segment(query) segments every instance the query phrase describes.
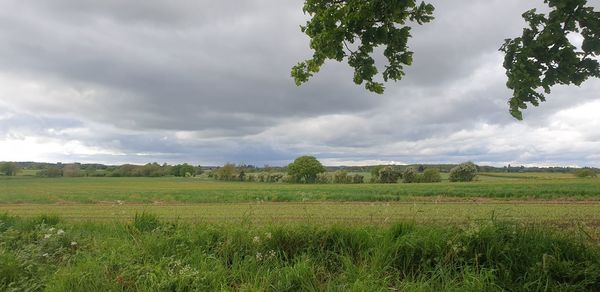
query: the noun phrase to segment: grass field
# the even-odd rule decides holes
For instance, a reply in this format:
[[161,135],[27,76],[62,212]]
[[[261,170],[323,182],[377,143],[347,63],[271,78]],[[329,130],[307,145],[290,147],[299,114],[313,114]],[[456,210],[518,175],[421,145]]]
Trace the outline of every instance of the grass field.
[[326,201],[413,201],[417,199],[440,200],[455,198],[525,199],[600,200],[600,179],[578,179],[562,174],[482,174],[477,182],[467,183],[401,184],[368,184],[346,185],[335,184],[317,185],[217,182],[210,180],[178,178],[29,178],[25,177],[9,178],[0,178],[0,203],[58,203],[62,202],[89,203],[115,202],[120,201],[138,203],[220,203],[270,201],[279,202]]
[[198,291],[231,290],[254,291],[507,291],[600,291],[600,179],[576,179],[567,174],[523,174],[482,174],[474,183],[323,185],[307,185],[217,182],[203,179],[168,178],[38,178],[32,177],[0,178],[0,291]]

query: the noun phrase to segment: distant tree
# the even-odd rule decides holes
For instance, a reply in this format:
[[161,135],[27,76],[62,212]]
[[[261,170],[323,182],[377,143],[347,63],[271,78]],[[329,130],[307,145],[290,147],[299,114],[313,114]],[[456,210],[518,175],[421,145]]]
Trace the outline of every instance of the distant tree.
[[244,169],[243,169],[241,170],[240,170],[237,176],[237,180],[241,181],[245,181],[246,179],[246,173]]
[[379,181],[379,171],[385,166],[381,165],[376,165],[378,166],[373,166],[370,170],[370,182],[373,183],[378,183]]
[[419,174],[417,170],[413,167],[408,167],[403,171],[402,180],[403,178],[403,183],[418,183],[419,181]]
[[378,177],[377,182],[382,183],[397,183],[400,177],[402,176],[400,172],[395,167],[391,166],[385,166],[378,170]]
[[65,177],[77,177],[81,176],[80,165],[76,163],[72,163],[74,164],[66,164],[63,166],[62,175]]
[[196,168],[186,163],[183,164],[175,165],[171,167],[171,174],[175,176],[182,177],[191,176],[195,176],[196,174]]
[[228,163],[223,166],[219,168],[215,171],[215,175],[214,175],[216,179],[226,181],[231,181],[236,180],[238,175],[237,170],[235,164]]
[[16,176],[16,175],[19,170],[19,168],[17,164],[13,162],[5,162],[0,164],[0,173],[1,173],[6,176]]
[[422,182],[428,183],[441,182],[441,176],[439,170],[436,168],[428,168],[424,170],[422,177]]
[[290,163],[287,168],[288,174],[294,178],[296,182],[314,183],[316,179],[318,174],[326,171],[325,167],[313,156],[302,156],[295,159],[294,162]]
[[450,170],[449,177],[450,182],[470,182],[476,177],[477,173],[477,169],[476,165],[471,162],[467,162],[458,165]]
[[199,165],[195,167],[195,175],[202,175],[204,171],[203,170],[201,166]]
[[38,171],[36,175],[42,177],[59,177],[63,176],[63,170],[60,168],[53,166],[52,166],[45,169]]
[[593,178],[597,177],[597,175],[595,171],[591,169],[587,168],[583,168],[585,169],[580,169],[575,171],[574,175],[579,178]]

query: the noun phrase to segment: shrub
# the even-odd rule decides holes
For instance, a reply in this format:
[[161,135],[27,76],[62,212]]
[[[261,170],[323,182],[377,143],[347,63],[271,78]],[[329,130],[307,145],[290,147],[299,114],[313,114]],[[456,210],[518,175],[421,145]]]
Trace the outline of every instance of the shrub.
[[351,178],[353,184],[360,184],[364,183],[364,176],[360,174],[353,174]]
[[471,162],[467,162],[458,165],[450,170],[449,177],[450,182],[470,182],[476,177],[477,173],[477,169],[476,165]]
[[441,182],[441,176],[439,170],[436,168],[426,168],[422,176],[422,180],[420,181],[427,183]]
[[55,167],[50,167],[50,168],[38,171],[36,174],[37,176],[44,177],[61,177],[63,174],[62,169]]
[[371,174],[370,178],[370,182],[373,183],[378,183],[379,181],[379,172],[384,166],[379,165],[371,168],[370,173]]
[[81,173],[79,164],[74,163],[72,164],[68,164],[64,165],[62,172],[63,176],[66,177],[78,177],[82,176]]
[[171,168],[171,174],[175,176],[182,177],[184,177],[195,176],[197,171],[196,168],[186,163],[183,164],[175,165]]
[[317,175],[316,180],[315,182],[321,184],[327,184],[332,182],[332,178],[330,174],[328,173],[321,173]]
[[6,162],[0,164],[0,173],[7,176],[16,176],[16,175],[19,170],[19,168],[17,164],[13,162]]
[[293,177],[286,174],[281,178],[281,182],[286,183],[292,183],[294,182],[294,178]]
[[333,183],[340,184],[347,184],[352,182],[352,178],[350,177],[346,171],[340,170],[341,171],[336,171],[333,175]]
[[401,177],[401,173],[393,167],[391,166],[386,166],[379,169],[377,182],[382,183],[397,183],[399,178]]
[[591,169],[587,168],[583,168],[585,169],[580,169],[576,171],[575,171],[574,175],[579,178],[593,178],[597,177],[597,175],[595,171]]
[[237,170],[234,164],[228,163],[223,166],[219,168],[215,171],[214,176],[217,180],[230,181],[232,181],[238,179],[239,173],[238,175]]
[[416,169],[412,167],[409,167],[405,169],[402,176],[403,178],[403,182],[406,183],[418,183],[419,181],[419,174]]
[[283,178],[286,175],[283,173],[268,173],[268,174],[266,178],[266,182],[274,183],[281,182]]

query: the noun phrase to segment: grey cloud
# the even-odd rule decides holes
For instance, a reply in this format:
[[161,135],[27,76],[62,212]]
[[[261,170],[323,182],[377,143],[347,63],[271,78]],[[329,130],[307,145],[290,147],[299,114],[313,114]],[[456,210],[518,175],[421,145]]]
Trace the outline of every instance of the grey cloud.
[[[520,14],[535,4],[516,1],[435,1],[436,21],[414,29],[410,45],[415,52],[415,59],[404,80],[388,84],[385,96],[375,95],[352,83],[352,71],[344,64],[329,62],[310,83],[297,88],[289,76],[290,66],[309,56],[308,41],[297,28],[306,18],[301,11],[302,2],[256,0],[236,1],[93,1],[89,0],[29,1],[10,0],[0,4],[0,148],[9,133],[35,137],[42,141],[75,141],[80,148],[93,149],[47,158],[121,162],[184,161],[214,164],[232,162],[284,164],[298,154],[313,153],[324,159],[345,160],[381,160],[415,162],[454,162],[467,159],[492,162],[522,161],[526,163],[580,163],[592,156],[589,145],[599,142],[591,124],[575,126],[568,122],[569,128],[578,133],[577,151],[567,152],[560,148],[536,148],[533,139],[521,146],[522,126],[537,133],[542,140],[553,133],[552,122],[569,118],[558,114],[561,110],[598,100],[599,80],[590,81],[580,88],[557,88],[542,107],[526,110],[526,122],[517,122],[508,115],[506,103],[509,97],[498,49],[505,38],[520,35],[523,23]],[[96,148],[109,149],[109,153],[92,154]],[[1,118],[8,112],[11,118]]]

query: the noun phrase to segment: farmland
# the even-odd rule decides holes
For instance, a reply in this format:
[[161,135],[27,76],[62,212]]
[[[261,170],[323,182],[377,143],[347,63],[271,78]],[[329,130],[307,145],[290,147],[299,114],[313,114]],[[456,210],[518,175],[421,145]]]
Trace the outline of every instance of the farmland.
[[0,177],[0,290],[94,291],[201,290],[357,290],[459,291],[544,290],[600,290],[600,179],[576,179],[572,175],[540,173],[516,174],[483,174],[473,183],[377,184],[307,184],[220,182],[201,178],[64,178]]
[[203,179],[165,177],[167,178],[46,178],[25,177],[0,178],[0,203],[8,204],[17,203],[36,203],[41,204],[64,203],[101,203],[121,201],[131,203],[231,203],[269,201],[274,202],[356,201],[361,202],[387,201],[444,200],[470,200],[478,198],[501,200],[529,200],[533,199],[552,200],[600,200],[600,179],[577,179],[565,174],[484,174],[479,176],[479,181],[470,183],[396,184],[295,184],[273,183],[223,182]]

